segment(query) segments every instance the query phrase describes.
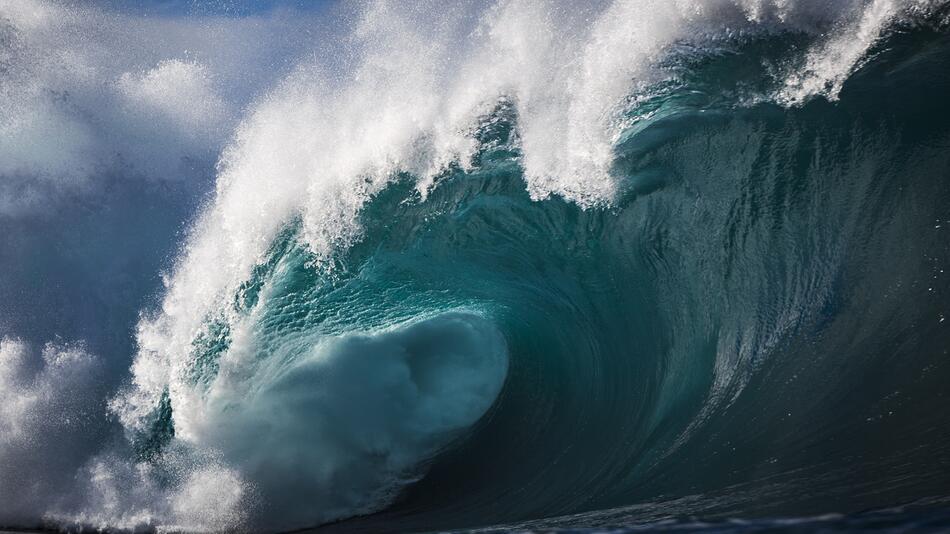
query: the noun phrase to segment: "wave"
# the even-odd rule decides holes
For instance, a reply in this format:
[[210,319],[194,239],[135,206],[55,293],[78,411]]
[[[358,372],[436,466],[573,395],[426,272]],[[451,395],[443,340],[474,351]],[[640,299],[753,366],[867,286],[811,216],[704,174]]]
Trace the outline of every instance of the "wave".
[[[346,51],[331,65],[305,61],[252,107],[221,156],[215,190],[187,234],[158,304],[141,315],[130,379],[108,406],[122,426],[123,438],[86,464],[91,500],[80,508],[46,510],[53,523],[197,530],[306,528],[370,532],[503,526],[552,528],[694,516],[710,518],[851,512],[947,495],[947,415],[941,404],[947,375],[944,270],[950,154],[947,5],[936,1],[717,2],[611,2],[581,8],[542,2],[504,2],[490,7],[376,4],[355,9]],[[163,63],[146,75],[121,77],[118,89],[150,99],[166,78],[204,79],[195,65]]]

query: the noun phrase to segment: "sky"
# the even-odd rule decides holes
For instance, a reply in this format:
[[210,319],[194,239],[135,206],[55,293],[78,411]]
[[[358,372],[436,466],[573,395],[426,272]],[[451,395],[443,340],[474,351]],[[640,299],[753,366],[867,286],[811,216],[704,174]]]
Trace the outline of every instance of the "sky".
[[233,17],[241,17],[254,15],[282,9],[290,9],[312,11],[320,11],[336,3],[334,0],[101,0],[100,5],[109,9],[129,13],[165,16],[200,15],[221,15]]

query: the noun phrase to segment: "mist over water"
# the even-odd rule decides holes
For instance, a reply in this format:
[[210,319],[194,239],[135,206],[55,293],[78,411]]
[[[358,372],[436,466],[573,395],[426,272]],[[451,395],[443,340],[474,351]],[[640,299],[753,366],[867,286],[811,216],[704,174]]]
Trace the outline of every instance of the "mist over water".
[[589,5],[538,1],[409,5],[393,2],[190,13],[26,0],[0,2],[0,526],[180,530],[278,530],[311,527],[372,532],[510,525],[584,526],[688,516],[733,517],[846,513],[947,497],[946,354],[945,308],[950,145],[948,8],[937,0],[596,2]]

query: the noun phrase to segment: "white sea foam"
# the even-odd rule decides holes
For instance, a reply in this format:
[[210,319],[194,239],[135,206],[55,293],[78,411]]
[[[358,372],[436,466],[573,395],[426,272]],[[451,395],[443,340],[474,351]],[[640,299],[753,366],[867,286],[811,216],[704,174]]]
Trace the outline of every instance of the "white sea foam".
[[801,104],[814,96],[822,96],[830,100],[837,100],[845,82],[867,56],[868,51],[900,17],[909,17],[930,11],[937,3],[931,0],[873,0],[853,9],[851,16],[844,18],[828,32],[828,37],[811,49],[807,54],[804,65],[790,72],[776,98],[780,102],[791,105]]
[[6,337],[0,340],[0,504],[0,521],[35,525],[46,510],[75,489],[70,473],[74,472],[87,460],[83,455],[92,441],[103,438],[97,430],[103,407],[99,402],[102,362],[90,355],[81,346],[62,346],[49,344],[39,350],[18,339]]
[[[158,467],[133,462],[128,456],[110,453],[89,457],[109,436],[101,427],[104,413],[103,390],[104,362],[79,346],[48,344],[38,349],[16,338],[1,338],[0,343],[0,502],[0,521],[8,525],[36,526],[45,521],[103,528],[134,529],[159,523],[191,531],[212,529],[221,530],[241,524],[245,517],[241,506],[247,502],[245,487],[236,471],[204,455],[178,449],[169,452]],[[155,474],[157,468],[162,470],[163,484]]]
[[42,518],[50,523],[80,526],[85,528],[134,531],[154,528],[161,532],[221,532],[241,528],[248,519],[248,507],[254,503],[253,497],[238,471],[223,464],[217,458],[177,445],[153,463],[136,463],[125,454],[107,453],[93,457],[76,474],[80,483],[73,489],[77,492],[69,501],[47,505]]

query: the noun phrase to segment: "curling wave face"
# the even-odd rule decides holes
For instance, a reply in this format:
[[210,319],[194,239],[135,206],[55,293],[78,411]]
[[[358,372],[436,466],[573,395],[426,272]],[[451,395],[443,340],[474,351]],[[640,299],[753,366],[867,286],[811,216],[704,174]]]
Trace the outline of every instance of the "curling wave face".
[[130,383],[109,403],[128,440],[126,449],[98,456],[90,467],[99,495],[135,485],[142,492],[52,515],[57,521],[132,526],[144,523],[191,529],[324,527],[368,532],[503,525],[594,525],[692,515],[731,516],[851,511],[947,495],[948,431],[942,403],[949,335],[944,327],[950,158],[948,8],[940,1],[779,2],[724,1],[614,2],[579,10],[542,2],[501,3],[488,9],[374,4],[356,15],[343,75],[305,62],[256,105],[222,155],[215,193],[190,231],[158,307],[142,315]]

